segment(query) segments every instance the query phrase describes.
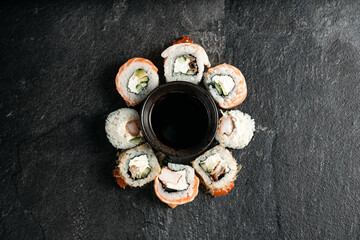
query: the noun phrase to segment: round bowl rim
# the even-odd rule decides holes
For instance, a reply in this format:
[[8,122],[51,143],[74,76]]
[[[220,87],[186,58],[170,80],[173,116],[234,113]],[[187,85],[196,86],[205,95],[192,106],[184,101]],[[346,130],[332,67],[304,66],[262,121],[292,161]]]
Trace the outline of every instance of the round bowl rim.
[[[166,83],[156,88],[148,94],[142,104],[140,114],[142,131],[145,138],[152,147],[158,151],[172,158],[192,158],[197,156],[204,152],[211,144],[214,140],[219,120],[219,115],[217,106],[213,98],[207,90],[197,85],[189,82],[177,81]],[[209,129],[203,139],[204,144],[198,147],[198,149],[193,148],[193,151],[188,150],[192,148],[177,149],[167,146],[158,139],[152,129],[150,119],[152,110],[156,102],[164,96],[170,93],[179,92],[187,93],[192,91],[202,93],[197,96],[205,106],[208,113],[209,123],[208,121]]]

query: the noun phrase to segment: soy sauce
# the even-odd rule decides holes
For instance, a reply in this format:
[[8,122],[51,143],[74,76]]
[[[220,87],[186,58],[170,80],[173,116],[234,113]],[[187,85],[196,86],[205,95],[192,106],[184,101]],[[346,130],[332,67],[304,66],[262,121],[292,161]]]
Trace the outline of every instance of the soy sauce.
[[168,146],[173,148],[182,149],[198,145],[202,141],[204,141],[204,137],[208,128],[208,120],[207,111],[203,103],[195,96],[184,93],[169,93],[157,102],[154,107],[151,116],[151,122],[154,132],[158,139]]

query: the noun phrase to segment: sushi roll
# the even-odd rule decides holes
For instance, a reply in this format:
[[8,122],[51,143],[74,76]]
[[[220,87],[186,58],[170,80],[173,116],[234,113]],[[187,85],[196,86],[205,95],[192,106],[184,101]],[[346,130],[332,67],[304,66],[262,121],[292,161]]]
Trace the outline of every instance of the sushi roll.
[[127,108],[123,108],[109,114],[106,120],[105,126],[105,130],[108,138],[110,142],[115,148],[120,149],[126,149],[134,147],[144,142],[145,141],[140,125],[140,119],[139,115],[136,110]]
[[247,95],[247,87],[244,76],[242,74],[239,69],[235,67],[228,64],[222,64],[209,69],[204,75],[204,84],[215,100],[221,108],[226,109],[232,108],[242,103]]
[[117,90],[125,101],[128,106],[134,106],[138,104],[154,89],[159,85],[159,81],[158,70],[154,64],[150,61],[146,59],[142,58],[132,58],[122,65],[119,70],[115,81]]
[[178,81],[184,81],[193,83],[198,84],[201,80],[203,76],[204,69],[204,65],[208,67],[211,66],[207,55],[204,49],[199,45],[191,43],[194,42],[186,36],[181,40],[176,42],[171,46],[162,52],[161,56],[165,59],[164,64],[164,74],[167,82]]
[[238,172],[241,168],[241,165],[238,166],[236,161],[233,157],[230,151],[229,151],[222,146],[218,145],[203,154],[196,159],[192,163],[193,167],[208,190],[211,195],[215,196],[226,195],[234,186],[234,181],[236,178]]
[[193,168],[189,166],[180,164],[168,163],[167,168],[166,166],[162,167],[160,175],[155,178],[154,185],[154,189],[157,196],[161,201],[167,204],[172,208],[174,208],[178,205],[181,205],[192,201],[198,195],[199,179],[195,175]]
[[151,147],[147,144],[144,144],[131,149],[126,150],[119,155],[117,162],[118,164],[115,170],[113,170],[113,175],[116,179],[119,186],[123,188],[127,185],[134,187],[140,187],[154,180],[156,176],[160,173],[160,167],[157,159]]
[[230,111],[226,111],[220,119],[218,124],[218,128],[215,135],[215,139],[222,145],[235,149],[241,149],[248,145],[252,138],[255,130],[255,121],[249,115],[242,112],[238,110],[232,110]]

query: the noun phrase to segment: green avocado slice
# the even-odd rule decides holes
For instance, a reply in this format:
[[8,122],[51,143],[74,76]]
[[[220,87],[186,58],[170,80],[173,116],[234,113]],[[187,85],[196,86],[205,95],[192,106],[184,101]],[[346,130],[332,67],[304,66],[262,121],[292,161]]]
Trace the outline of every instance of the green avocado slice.
[[134,144],[138,145],[145,142],[145,138],[143,137],[136,137],[131,139],[128,141]]
[[143,172],[139,174],[139,178],[146,178],[150,172],[151,170],[150,166],[149,168],[148,166]]
[[142,69],[139,69],[135,71],[135,76],[141,79],[142,78],[147,77],[146,71]]

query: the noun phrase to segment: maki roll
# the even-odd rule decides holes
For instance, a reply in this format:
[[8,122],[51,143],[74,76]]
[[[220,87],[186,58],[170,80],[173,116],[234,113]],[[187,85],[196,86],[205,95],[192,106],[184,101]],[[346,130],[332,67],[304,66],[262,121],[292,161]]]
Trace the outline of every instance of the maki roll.
[[119,70],[115,81],[117,90],[125,101],[128,106],[134,106],[138,104],[154,89],[159,85],[159,81],[158,70],[154,64],[150,61],[146,59],[142,58],[132,58],[122,65]]
[[162,167],[161,172],[155,179],[154,186],[155,192],[158,198],[163,202],[167,204],[172,208],[174,208],[178,205],[181,205],[192,201],[196,197],[198,193],[199,179],[195,176],[194,169],[189,166],[180,164],[168,163],[167,168],[166,166]]
[[216,140],[221,144],[227,147],[237,149],[241,149],[248,145],[252,138],[255,130],[255,121],[249,115],[242,112],[238,110],[232,110],[230,111],[226,111],[220,119],[219,121],[218,128],[215,135]]
[[204,75],[204,84],[215,100],[221,108],[227,109],[235,107],[243,102],[247,95],[247,87],[244,76],[242,74],[239,69],[235,67],[228,64],[222,64],[209,69]]
[[226,195],[234,186],[234,181],[236,178],[238,172],[241,168],[241,165],[238,166],[236,161],[233,157],[230,151],[229,151],[222,146],[218,145],[203,154],[193,161],[192,164],[195,170],[208,190],[211,195],[215,196]]
[[160,173],[160,167],[157,159],[151,147],[147,144],[144,144],[125,151],[120,154],[117,162],[118,164],[115,170],[113,170],[113,175],[116,179],[119,186],[123,188],[127,185],[134,187],[140,187],[154,180],[156,176]]
[[204,64],[208,67],[211,66],[207,55],[204,49],[199,45],[191,43],[194,42],[186,36],[181,40],[176,42],[171,46],[162,52],[161,56],[165,59],[164,64],[164,74],[167,82],[178,81],[183,81],[190,82],[196,84],[200,82],[203,75],[204,69]]
[[144,142],[145,140],[142,133],[140,125],[140,119],[139,115],[136,110],[127,108],[123,108],[109,114],[106,120],[105,127],[108,139],[113,146],[118,149],[126,149],[134,147]]

